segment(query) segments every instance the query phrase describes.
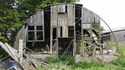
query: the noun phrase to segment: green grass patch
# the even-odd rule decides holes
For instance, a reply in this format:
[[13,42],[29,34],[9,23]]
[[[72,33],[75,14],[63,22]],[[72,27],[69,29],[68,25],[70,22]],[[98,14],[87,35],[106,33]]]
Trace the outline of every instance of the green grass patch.
[[[112,60],[111,63],[117,66],[113,67],[115,66],[106,65],[105,63],[97,61],[94,61],[90,62],[84,61],[77,63],[72,64],[72,56],[68,55],[66,55],[61,59],[54,57],[46,57],[46,61],[50,62],[49,63],[49,65],[43,68],[44,67],[38,68],[35,69],[38,70],[59,70],[60,68],[64,68],[61,70],[125,70],[125,46],[121,45],[118,46],[120,53],[119,52],[120,56],[118,59],[116,59]],[[108,46],[110,47],[115,46],[116,47],[117,46],[115,42],[108,42]],[[68,62],[68,63],[66,66],[65,63]]]

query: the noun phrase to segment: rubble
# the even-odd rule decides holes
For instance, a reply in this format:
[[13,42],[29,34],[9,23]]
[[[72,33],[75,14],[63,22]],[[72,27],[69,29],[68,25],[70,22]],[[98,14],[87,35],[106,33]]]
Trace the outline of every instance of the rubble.
[[4,70],[4,69],[7,70],[35,70],[35,68],[43,66],[41,67],[45,67],[45,65],[49,64],[47,63],[43,60],[42,59],[38,59],[31,57],[27,56],[24,54],[23,53],[23,42],[21,39],[19,42],[19,50],[17,50],[11,47],[9,44],[0,42],[1,49],[2,48],[10,55],[2,60],[1,61],[1,66],[3,69]]

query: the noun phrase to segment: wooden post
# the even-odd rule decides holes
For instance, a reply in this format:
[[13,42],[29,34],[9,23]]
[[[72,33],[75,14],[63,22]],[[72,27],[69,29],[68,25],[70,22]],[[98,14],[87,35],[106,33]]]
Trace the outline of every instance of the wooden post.
[[53,37],[52,39],[53,35],[52,32],[53,34],[53,29],[51,25],[50,27],[50,54],[52,54],[52,49]]
[[61,30],[59,28],[61,27],[57,26],[56,29],[56,55],[58,58],[58,49],[59,45],[58,47],[59,43],[58,45],[59,41],[58,43],[58,37],[59,37],[61,36],[57,36],[61,34],[57,32]]
[[81,11],[81,21],[82,19],[81,24],[81,54],[83,58],[84,54],[84,45],[83,32],[83,25],[85,17],[84,19],[85,15],[84,17],[84,8],[82,8]]
[[[75,60],[76,54],[76,31],[75,22],[75,18],[71,18],[74,20],[72,20],[74,28],[74,34],[73,47],[73,58],[74,62],[72,63],[74,63],[76,59]],[[73,16],[71,17],[75,17],[75,8],[74,6],[74,9],[72,5],[72,9],[74,12],[72,12],[72,14]],[[73,5],[75,6],[75,4]]]
[[23,58],[23,40],[21,38],[19,41],[19,55],[20,59],[19,57],[19,62],[21,62]]

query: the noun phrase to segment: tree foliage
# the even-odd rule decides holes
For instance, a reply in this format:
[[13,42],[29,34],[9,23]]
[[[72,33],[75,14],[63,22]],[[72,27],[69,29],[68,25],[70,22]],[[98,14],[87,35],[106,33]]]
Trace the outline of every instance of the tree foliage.
[[4,41],[9,41],[10,40],[10,36],[9,38],[8,33],[13,32],[18,29],[21,25],[21,22],[18,20],[19,14],[16,10],[15,12],[14,9],[12,5],[15,0],[0,0],[0,28],[1,36],[0,34],[1,37],[6,39],[7,40],[0,39],[1,41],[6,42]]

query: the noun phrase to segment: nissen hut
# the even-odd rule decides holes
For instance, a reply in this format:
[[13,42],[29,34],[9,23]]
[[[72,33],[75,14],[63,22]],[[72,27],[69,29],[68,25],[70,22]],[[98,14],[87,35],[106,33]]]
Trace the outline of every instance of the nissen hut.
[[[64,55],[68,54],[73,56],[74,58],[76,54],[83,56],[84,56],[86,52],[90,51],[94,49],[94,46],[99,46],[101,43],[100,23],[100,21],[99,16],[86,8],[84,8],[82,4],[54,4],[56,5],[51,5],[43,8],[27,18],[23,26],[19,32],[16,38],[16,40],[14,46],[15,48],[19,48],[17,47],[18,45],[19,39],[22,39],[23,41],[23,47],[26,48],[26,47],[34,51],[43,53],[43,54],[47,53],[46,54],[60,55]],[[92,49],[89,49],[89,47],[92,47]]]

